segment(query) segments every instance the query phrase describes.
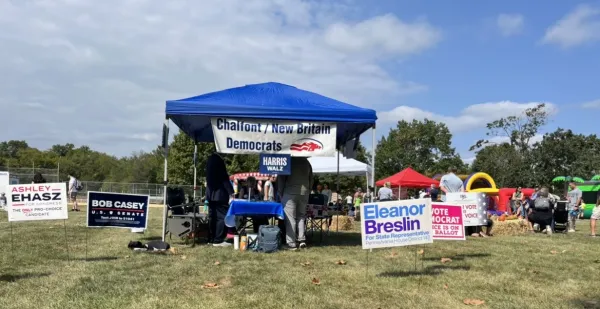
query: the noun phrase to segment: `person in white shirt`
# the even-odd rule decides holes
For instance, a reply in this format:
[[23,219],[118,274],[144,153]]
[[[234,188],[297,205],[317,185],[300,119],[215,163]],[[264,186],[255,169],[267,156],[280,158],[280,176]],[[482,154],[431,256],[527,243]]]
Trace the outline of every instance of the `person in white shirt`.
[[77,197],[78,191],[79,181],[73,176],[69,175],[69,182],[68,193],[69,199],[73,204],[72,212],[73,211],[80,211],[78,207]]
[[378,192],[378,200],[381,201],[391,201],[393,198],[393,193],[390,187],[391,187],[391,183],[390,182],[386,182],[384,185],[384,187],[380,188]]
[[440,181],[440,188],[443,193],[444,191],[444,196],[442,197],[442,201],[446,201],[446,194],[460,192],[464,192],[463,181],[456,175],[457,169],[455,168],[450,168],[447,174],[443,176]]
[[265,183],[263,192],[265,201],[275,201],[275,193],[273,184],[276,180],[276,176],[272,175]]

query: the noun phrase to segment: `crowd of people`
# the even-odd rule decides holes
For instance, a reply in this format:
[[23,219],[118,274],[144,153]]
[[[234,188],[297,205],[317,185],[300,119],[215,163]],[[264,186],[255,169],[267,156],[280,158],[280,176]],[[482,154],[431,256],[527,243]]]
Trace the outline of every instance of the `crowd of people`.
[[[311,194],[321,194],[324,198],[323,205],[328,205],[330,209],[345,212],[350,216],[358,215],[360,204],[377,201],[385,202],[398,199],[391,187],[391,183],[386,183],[376,193],[372,187],[367,187],[366,193],[362,188],[356,188],[353,192],[343,195],[332,192],[327,184],[315,184],[310,163],[306,158],[292,157],[290,175],[273,176],[263,181],[250,177],[244,181],[230,181],[223,159],[216,152],[208,159],[206,168],[207,182],[206,199],[209,210],[211,243],[215,246],[229,246],[227,239],[228,228],[223,224],[230,202],[236,198],[263,201],[272,201],[281,202],[284,210],[285,218],[279,225],[285,236],[286,249],[293,250],[306,247],[306,212]],[[547,187],[539,187],[533,195],[526,197],[521,188],[517,189],[511,200],[510,212],[526,220],[530,231],[533,232],[537,230],[552,234],[554,229],[554,216],[559,199],[557,196],[550,194]],[[452,168],[440,179],[439,188],[434,185],[416,192],[412,198],[430,198],[434,201],[445,201],[447,193],[464,192],[463,182],[456,174],[456,169]],[[568,232],[576,232],[576,224],[582,209],[582,193],[575,184],[570,183],[571,190],[567,193]],[[493,221],[488,214],[487,225],[467,228],[467,235],[484,237],[492,236]],[[591,221],[592,232],[591,236],[595,237],[596,220],[600,220],[600,206],[596,206]],[[268,222],[263,218],[253,218],[255,227]]]

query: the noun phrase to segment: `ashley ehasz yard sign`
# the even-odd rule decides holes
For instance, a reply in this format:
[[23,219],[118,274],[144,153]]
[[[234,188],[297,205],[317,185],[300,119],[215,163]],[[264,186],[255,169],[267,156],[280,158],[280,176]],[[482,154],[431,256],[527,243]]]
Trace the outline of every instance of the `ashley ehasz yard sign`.
[[8,203],[8,218],[10,222],[23,221],[48,220],[64,220],[68,219],[68,211],[66,189],[66,183],[48,183],[44,184],[29,184],[11,185],[7,186]]
[[433,242],[432,231],[432,224],[431,203],[431,199],[417,199],[413,200],[404,200],[361,204],[361,231],[362,245],[363,249],[381,248],[424,244]]

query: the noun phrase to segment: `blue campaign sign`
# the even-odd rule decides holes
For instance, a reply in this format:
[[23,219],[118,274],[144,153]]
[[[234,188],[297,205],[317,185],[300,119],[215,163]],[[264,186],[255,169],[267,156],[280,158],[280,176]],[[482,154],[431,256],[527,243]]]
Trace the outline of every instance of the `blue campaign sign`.
[[260,159],[259,164],[260,168],[259,172],[264,174],[290,175],[291,171],[291,156],[284,154],[260,154]]
[[87,207],[87,227],[107,227],[130,228],[146,228],[148,219],[149,195],[143,195],[125,194],[101,192],[88,192]]

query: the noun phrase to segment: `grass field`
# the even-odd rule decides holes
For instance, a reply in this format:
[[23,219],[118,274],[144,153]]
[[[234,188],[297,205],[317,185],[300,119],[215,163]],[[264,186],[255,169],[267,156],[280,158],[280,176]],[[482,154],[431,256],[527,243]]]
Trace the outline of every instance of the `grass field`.
[[[129,240],[147,240],[160,236],[161,210],[155,208],[151,210],[150,229],[145,236],[120,229],[87,230],[89,262],[85,260],[85,213],[71,213],[67,225],[68,261],[65,245],[65,232],[62,221],[30,222],[13,224],[13,248],[11,252],[10,230],[5,213],[0,214],[0,242],[2,246],[0,269],[0,309],[78,308],[135,309],[200,308],[362,308],[470,308],[462,302],[466,299],[484,300],[483,308],[600,308],[600,238],[594,239],[588,237],[587,221],[580,222],[581,231],[573,235],[535,235],[470,239],[465,242],[439,242],[419,248],[413,247],[373,250],[369,255],[367,272],[367,252],[361,249],[359,233],[332,233],[322,246],[313,246],[304,251],[263,254],[248,252],[237,252],[230,248],[215,248],[203,245],[192,248],[173,242],[178,249],[177,255],[160,255],[130,252],[126,247]],[[218,284],[216,288],[201,288],[206,283]],[[451,262],[441,264],[441,258],[451,258]],[[347,265],[336,265],[338,260],[344,260]],[[423,255],[416,255],[418,249],[424,249]],[[313,284],[315,278],[321,284]]]

